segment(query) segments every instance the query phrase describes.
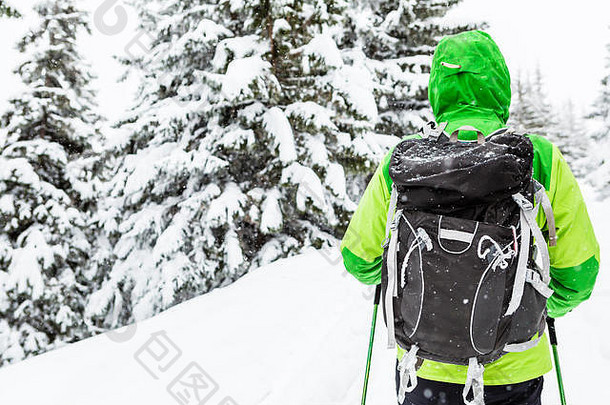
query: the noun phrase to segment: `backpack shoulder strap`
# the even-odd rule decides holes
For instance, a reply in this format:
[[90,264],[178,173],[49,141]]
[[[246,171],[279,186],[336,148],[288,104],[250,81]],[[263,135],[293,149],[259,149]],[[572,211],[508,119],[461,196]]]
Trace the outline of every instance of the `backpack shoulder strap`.
[[398,233],[396,221],[400,219],[401,211],[396,212],[396,218],[394,218],[398,197],[398,193],[395,184],[393,184],[386,224],[386,237],[383,244],[383,248],[387,249],[387,264],[388,282],[384,297],[384,305],[386,318],[386,322],[388,330],[388,348],[395,348],[396,345],[394,323],[393,297],[397,294],[396,279]]
[[534,180],[534,184],[535,192],[534,196],[536,201],[541,205],[546,218],[549,235],[549,246],[556,246],[557,242],[557,238],[556,231],[554,215],[551,203],[549,198],[544,187],[538,181]]
[[386,221],[385,238],[382,244],[382,248],[386,248],[389,242],[390,232],[397,204],[398,195],[396,186],[393,182],[390,200]]

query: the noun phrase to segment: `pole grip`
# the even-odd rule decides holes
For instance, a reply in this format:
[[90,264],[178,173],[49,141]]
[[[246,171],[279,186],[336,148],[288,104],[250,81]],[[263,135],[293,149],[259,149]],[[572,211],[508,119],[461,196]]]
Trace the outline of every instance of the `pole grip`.
[[379,305],[380,301],[381,293],[381,284],[377,284],[375,289],[374,304],[375,305]]
[[547,322],[549,332],[549,336],[550,342],[552,346],[557,346],[558,342],[557,343],[557,338],[555,326],[555,319],[548,316],[546,320]]

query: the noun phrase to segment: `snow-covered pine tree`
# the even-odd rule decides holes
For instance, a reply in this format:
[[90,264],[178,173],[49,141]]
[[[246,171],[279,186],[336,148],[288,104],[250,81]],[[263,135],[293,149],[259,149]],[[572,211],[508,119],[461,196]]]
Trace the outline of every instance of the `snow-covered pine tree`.
[[527,82],[524,80],[521,72],[519,72],[517,76],[511,78],[511,87],[512,93],[509,119],[507,125],[523,132],[523,126],[527,112],[526,95],[529,87]]
[[147,1],[143,10],[143,29],[151,31],[152,49],[128,64],[143,76],[138,105],[118,128],[125,133],[124,142],[114,150],[117,167],[106,208],[97,220],[112,243],[115,262],[103,286],[89,300],[89,314],[100,327],[111,327],[150,316],[174,304],[236,279],[250,268],[299,252],[304,248],[330,246],[344,228],[356,204],[347,196],[345,176],[347,170],[372,170],[385,150],[372,140],[376,111],[371,75],[347,63],[336,43],[343,33],[344,1],[190,1],[165,2],[156,12]]
[[558,146],[572,170],[577,177],[581,177],[585,175],[587,170],[586,167],[587,161],[582,159],[585,158],[590,147],[590,140],[586,135],[584,123],[580,114],[576,110],[572,100],[568,99],[561,107],[557,124],[553,136],[549,139]]
[[591,171],[587,178],[592,185],[599,191],[602,197],[606,198],[610,196],[610,96],[610,42],[606,47],[607,53],[604,77],[601,81],[600,91],[597,99],[594,104],[592,113],[587,117],[590,125],[591,129],[588,135],[592,142],[593,147],[589,152],[590,156],[588,160],[589,164],[587,166]]
[[533,81],[528,74],[525,78],[519,73],[513,83],[513,92],[508,125],[520,131],[549,137],[552,140],[555,134],[556,126],[556,117],[552,107],[548,101],[545,91],[541,72],[538,67],[535,72]]
[[[351,3],[344,0],[223,0],[219,1],[187,0],[142,4],[142,27],[152,39],[151,49],[127,64],[143,77],[138,104],[118,128],[125,133],[124,142],[114,149],[116,173],[111,182],[109,204],[97,220],[113,246],[114,264],[102,287],[91,298],[88,305],[89,315],[99,327],[113,327],[152,315],[176,303],[220,285],[230,283],[247,270],[311,247],[331,246],[343,232],[369,175],[387,150],[375,134],[382,95],[392,93],[392,100],[422,96],[426,74],[424,58],[428,57],[440,28],[426,36],[411,13],[408,22],[414,37],[421,30],[420,41],[403,33],[395,41],[410,41],[400,53],[364,52],[349,19]],[[381,26],[394,5],[401,17],[406,2],[394,2],[374,11],[377,25],[394,33],[393,25]],[[428,11],[409,5],[420,14],[441,15],[441,2],[430,1]],[[408,127],[389,132],[400,136],[417,126],[395,113],[400,125]],[[382,111],[399,110],[386,99]],[[405,58],[383,66],[385,58]],[[392,77],[384,78],[384,70],[405,69],[392,72]],[[399,79],[405,89],[390,89]],[[435,26],[431,20],[421,25]]]
[[363,63],[375,76],[375,85],[374,93],[379,112],[379,118],[376,123],[376,132],[383,134],[401,136],[414,133],[424,124],[433,118],[428,101],[428,81],[432,54],[439,39],[446,35],[480,27],[479,23],[463,24],[448,23],[444,17],[449,10],[459,4],[462,0],[427,0],[421,1],[399,0],[361,0],[355,2],[348,12],[350,29],[345,39],[345,44],[354,48],[352,56],[356,63]]
[[88,242],[85,210],[94,197],[90,158],[92,141],[97,137],[93,128],[97,118],[94,114],[93,92],[89,88],[91,76],[76,47],[77,33],[88,32],[87,16],[70,0],[51,0],[35,3],[37,24],[17,45],[24,58],[16,70],[24,83],[20,96],[10,101],[11,106],[3,117],[0,132],[0,363],[14,362],[67,342],[78,340],[89,333],[84,321],[84,306],[89,280],[82,274],[91,247]]

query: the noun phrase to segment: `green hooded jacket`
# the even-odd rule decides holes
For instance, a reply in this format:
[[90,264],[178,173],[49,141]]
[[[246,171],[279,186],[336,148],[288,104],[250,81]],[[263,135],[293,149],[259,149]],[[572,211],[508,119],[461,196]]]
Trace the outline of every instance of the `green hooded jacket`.
[[[432,64],[429,87],[429,99],[437,122],[448,122],[446,130],[449,134],[464,125],[474,126],[486,135],[506,125],[511,98],[510,75],[500,50],[488,34],[480,31],[470,31],[443,38],[437,46]],[[558,237],[557,246],[550,247],[551,273],[553,294],[546,305],[551,317],[560,317],[590,297],[599,268],[599,247],[578,184],[558,148],[545,138],[535,135],[528,135],[535,147],[534,176],[544,186],[553,206]],[[358,205],[341,245],[341,250],[346,269],[364,284],[379,284],[381,278],[382,248],[392,183],[388,172],[391,151],[386,156],[374,174]],[[487,385],[499,385],[517,383],[539,377],[552,369],[548,340],[545,334],[539,344],[528,351],[508,354],[485,367],[484,380]],[[461,384],[465,383],[467,367],[425,360],[417,375],[427,379]],[[463,140],[476,139],[476,132],[461,132],[458,137]],[[537,219],[540,226],[545,228],[546,222],[542,209]],[[398,357],[402,357],[403,351],[399,348]]]

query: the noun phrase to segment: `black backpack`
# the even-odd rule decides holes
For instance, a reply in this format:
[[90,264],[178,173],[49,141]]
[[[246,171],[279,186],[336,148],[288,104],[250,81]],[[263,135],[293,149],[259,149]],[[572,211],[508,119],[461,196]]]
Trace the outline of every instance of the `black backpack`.
[[[390,348],[398,343],[406,352],[399,364],[400,377],[399,402],[403,403],[405,394],[415,388],[418,358],[468,366],[468,375],[463,394],[465,404],[483,404],[483,365],[495,361],[508,352],[523,351],[535,346],[544,332],[547,300],[553,292],[549,287],[549,255],[545,237],[535,221],[541,204],[547,220],[549,245],[555,245],[556,238],[551,205],[543,187],[532,178],[534,150],[529,138],[504,127],[486,138],[474,127],[462,127],[450,136],[431,122],[422,131],[422,139],[404,139],[393,151],[388,172],[394,183],[388,216],[382,271],[383,304]],[[477,131],[477,142],[462,142],[457,139],[459,130]]]

